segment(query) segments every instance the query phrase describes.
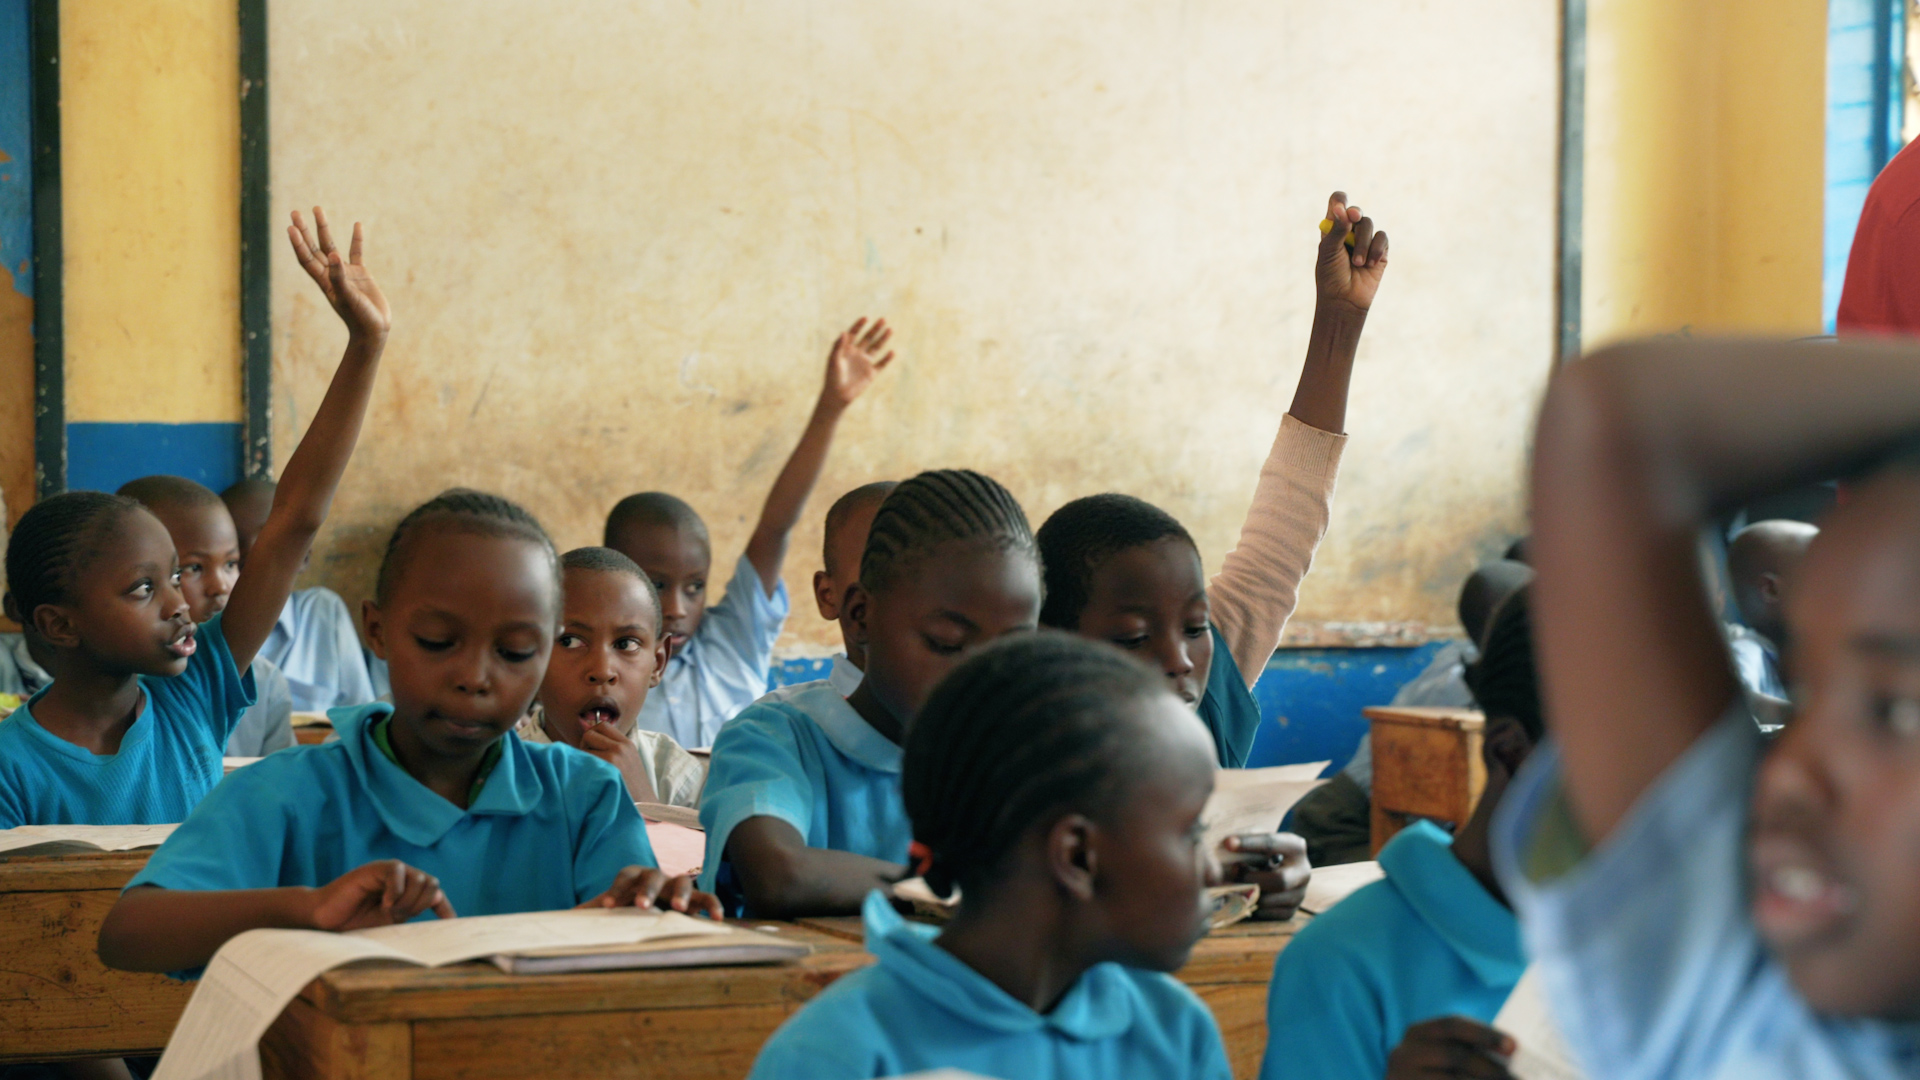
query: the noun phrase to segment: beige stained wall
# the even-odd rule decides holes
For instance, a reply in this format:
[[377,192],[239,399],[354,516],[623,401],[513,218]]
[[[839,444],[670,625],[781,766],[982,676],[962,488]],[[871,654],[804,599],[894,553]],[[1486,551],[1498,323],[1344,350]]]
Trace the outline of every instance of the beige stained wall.
[[[453,483],[498,490],[534,510],[563,547],[597,542],[604,511],[626,492],[663,487],[690,499],[711,523],[719,563],[735,557],[810,408],[831,336],[858,315],[884,315],[898,327],[899,361],[850,413],[786,565],[796,604],[783,649],[816,652],[834,639],[805,598],[827,502],[855,484],[944,465],[980,468],[1010,485],[1036,521],[1072,496],[1117,488],[1160,503],[1190,526],[1212,568],[1234,541],[1259,468],[1298,377],[1313,303],[1311,263],[1327,192],[1344,187],[1394,238],[1392,265],[1360,353],[1333,529],[1301,597],[1300,626],[1359,619],[1447,624],[1462,575],[1524,527],[1519,485],[1532,407],[1551,365],[1557,36],[1555,6],[1531,0],[1375,0],[1339,5],[1210,0],[684,2],[428,3],[421,0],[274,0],[271,11],[273,185],[277,211],[318,203],[369,226],[370,261],[393,302],[395,327],[373,416],[316,555],[314,575],[358,602],[392,523],[411,506]],[[288,254],[274,264],[276,458],[283,462],[321,395],[345,334]]]

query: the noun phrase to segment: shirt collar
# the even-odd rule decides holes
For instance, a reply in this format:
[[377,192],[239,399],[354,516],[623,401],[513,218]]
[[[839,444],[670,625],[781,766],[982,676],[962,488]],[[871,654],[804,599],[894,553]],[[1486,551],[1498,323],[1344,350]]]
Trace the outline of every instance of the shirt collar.
[[1051,1028],[1069,1038],[1081,1041],[1112,1039],[1128,1031],[1135,1020],[1137,995],[1119,966],[1103,963],[1086,970],[1049,1013],[1042,1014],[1016,999],[933,941],[940,928],[902,920],[878,889],[869,894],[863,906],[867,947],[880,966],[962,1021],[995,1031],[1016,1034]]
[[873,770],[897,774],[901,772],[902,748],[875,730],[848,702],[828,680],[798,687],[787,702],[806,714],[843,755]]
[[516,815],[528,813],[540,802],[541,781],[531,765],[529,749],[510,732],[498,740],[499,757],[476,798],[465,811],[428,789],[379,749],[372,731],[373,724],[394,712],[391,703],[378,703],[330,710],[329,715],[360,783],[388,830],[408,843],[424,847],[434,845],[468,815]]
[[1382,850],[1378,860],[1387,879],[1420,918],[1456,952],[1482,983],[1490,987],[1515,984],[1526,964],[1514,913],[1494,898],[1451,852],[1451,838],[1430,821],[1419,821],[1402,830]]
[[850,697],[864,679],[864,674],[860,668],[852,663],[845,654],[834,656],[827,681],[843,697]]

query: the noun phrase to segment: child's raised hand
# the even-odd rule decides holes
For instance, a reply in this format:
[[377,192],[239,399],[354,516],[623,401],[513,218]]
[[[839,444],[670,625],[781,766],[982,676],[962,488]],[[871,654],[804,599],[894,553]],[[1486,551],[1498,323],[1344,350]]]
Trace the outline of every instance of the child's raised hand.
[[353,336],[384,339],[391,325],[388,302],[362,261],[363,231],[360,223],[354,223],[349,253],[343,261],[334,243],[324,210],[317,206],[313,209],[317,235],[310,234],[299,212],[294,210],[288,234],[295,253],[303,268],[316,283]]
[[608,908],[629,906],[668,909],[690,914],[704,912],[716,921],[724,919],[724,910],[716,896],[695,889],[692,875],[669,876],[656,868],[629,866],[620,871],[612,885],[598,897],[581,904],[579,908]]
[[[1388,261],[1388,239],[1358,207],[1348,206],[1345,193],[1336,191],[1330,196],[1326,220],[1333,225],[1321,238],[1315,274],[1319,303],[1343,303],[1362,313],[1370,308]],[[1349,251],[1346,242],[1350,235],[1354,243]]]
[[1409,1027],[1389,1057],[1386,1072],[1386,1080],[1450,1080],[1454,1078],[1477,1078],[1481,1080],[1510,1080],[1511,1074],[1505,1062],[1517,1048],[1510,1037],[1485,1024],[1461,1016],[1449,1016],[1426,1021]]
[[403,923],[430,909],[442,919],[457,915],[442,891],[437,878],[395,859],[364,864],[313,891],[313,901],[308,924],[318,930],[341,931]]
[[1312,873],[1304,839],[1292,833],[1246,834],[1230,837],[1223,844],[1230,855],[1253,856],[1249,861],[1222,859],[1227,879],[1232,882],[1257,884],[1260,888],[1260,897],[1253,917],[1265,920],[1285,920],[1293,918],[1304,898]]
[[620,772],[632,800],[638,802],[661,802],[646,768],[634,743],[610,724],[595,722],[585,726],[580,748],[612,765]]
[[892,350],[880,355],[893,333],[883,319],[875,320],[869,328],[866,318],[861,318],[837,339],[830,353],[821,399],[822,403],[845,409],[872,383],[878,372],[886,367],[894,358]]

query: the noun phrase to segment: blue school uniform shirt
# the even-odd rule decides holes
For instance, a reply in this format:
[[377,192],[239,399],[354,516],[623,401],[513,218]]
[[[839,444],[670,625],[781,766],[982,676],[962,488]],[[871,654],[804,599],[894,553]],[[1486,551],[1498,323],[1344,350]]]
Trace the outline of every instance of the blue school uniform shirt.
[[342,599],[328,588],[316,587],[293,592],[259,653],[278,667],[288,680],[294,711],[321,712],[337,707],[363,705],[377,698],[353,617]]
[[1387,1058],[1412,1024],[1452,1014],[1491,1023],[1526,967],[1517,920],[1453,855],[1450,836],[1430,822],[1419,821],[1398,833],[1379,853],[1385,879],[1362,888],[1303,928],[1276,959],[1268,1000],[1268,1049],[1261,1072],[1262,1080],[1376,1078],[1385,1075]]
[[1225,768],[1244,768],[1260,721],[1260,710],[1233,657],[1229,645],[1217,627],[1212,627],[1213,655],[1207,684],[1198,708],[1198,714],[1215,741],[1219,766]]
[[1226,1080],[1232,1075],[1214,1016],[1192,991],[1168,975],[1103,963],[1086,970],[1049,1013],[1037,1013],[932,941],[939,928],[904,922],[876,891],[866,900],[867,946],[877,963],[842,977],[788,1020],[762,1048],[749,1080],[844,1080],[892,1076],[950,1067],[982,1076],[1036,1080]]
[[754,816],[771,816],[790,823],[811,847],[845,851],[905,864],[912,833],[900,792],[901,749],[866,722],[829,681],[803,683],[772,693],[749,707],[724,728],[714,746],[699,815],[708,839],[700,889],[712,891],[730,832],[741,822]]
[[772,649],[789,611],[789,597],[783,581],[769,595],[752,563],[742,554],[721,601],[707,609],[698,630],[676,656],[669,661],[659,686],[649,692],[635,724],[642,729],[666,733],[686,748],[710,747],[724,724],[767,692]]
[[1520,914],[1526,945],[1568,1045],[1590,1076],[1619,1080],[1683,1077],[1704,1080],[1788,1080],[1792,1078],[1890,1078],[1920,1076],[1920,1029],[1914,1025],[1816,1015],[1792,986],[1785,968],[1764,946],[1750,914],[1745,853],[1752,783],[1764,742],[1748,709],[1740,702],[1659,778],[1597,850],[1585,851],[1562,794],[1560,755],[1551,740],[1534,753],[1508,789],[1494,822],[1494,853],[1503,888]]
[[623,867],[657,865],[642,822],[614,767],[568,746],[527,744],[510,733],[503,737],[501,757],[465,811],[427,788],[383,754],[374,742],[370,726],[393,710],[385,703],[332,711],[336,741],[284,750],[228,776],[160,847],[128,886],[153,885],[172,889],[223,890],[322,885],[365,863],[395,858],[437,877],[456,914],[470,916],[570,908],[602,893]]
[[31,824],[165,824],[181,822],[223,777],[223,750],[241,714],[254,702],[254,676],[238,672],[222,631],[222,618],[218,616],[197,628],[197,649],[181,676],[138,676],[144,704],[113,755],[96,755],[45,730],[31,713],[47,692],[45,688],[0,723],[0,829]]

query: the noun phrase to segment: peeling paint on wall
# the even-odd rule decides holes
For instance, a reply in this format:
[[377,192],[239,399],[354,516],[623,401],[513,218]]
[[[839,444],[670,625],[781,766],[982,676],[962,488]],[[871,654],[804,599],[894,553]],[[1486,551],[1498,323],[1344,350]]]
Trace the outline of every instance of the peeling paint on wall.
[[[853,485],[939,466],[977,467],[1008,483],[1037,522],[1060,502],[1097,490],[1127,490],[1164,506],[1188,524],[1212,568],[1231,545],[1300,366],[1311,313],[1314,230],[1329,190],[1344,188],[1393,235],[1393,266],[1359,357],[1334,526],[1303,592],[1299,621],[1448,625],[1459,580],[1522,529],[1519,483],[1530,414],[1551,362],[1556,10],[1528,0],[1374,0],[1344,5],[1102,0],[704,5],[650,2],[466,5],[457,21],[426,0],[277,0],[273,10],[273,177],[279,211],[318,203],[369,226],[370,262],[394,304],[395,328],[374,413],[314,560],[314,574],[354,601],[366,593],[387,530],[408,508],[452,483],[493,489],[527,504],[565,546],[597,542],[604,512],[624,493],[658,487],[686,496],[708,519],[721,565],[738,552],[815,395],[828,342],[858,315],[884,315],[898,327],[899,361],[850,413],[786,565],[796,610],[782,649],[823,650],[836,639],[804,603],[827,503]],[[275,450],[283,463],[336,363],[345,334],[288,256],[275,263]]]

